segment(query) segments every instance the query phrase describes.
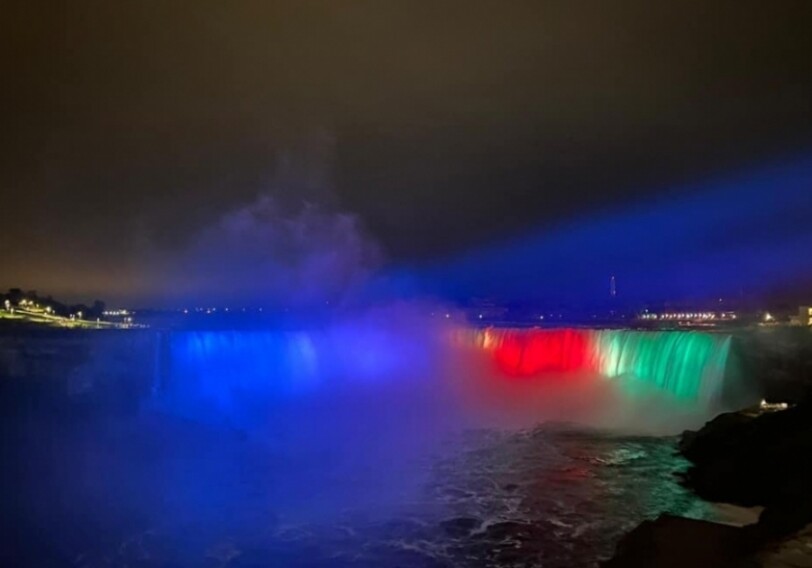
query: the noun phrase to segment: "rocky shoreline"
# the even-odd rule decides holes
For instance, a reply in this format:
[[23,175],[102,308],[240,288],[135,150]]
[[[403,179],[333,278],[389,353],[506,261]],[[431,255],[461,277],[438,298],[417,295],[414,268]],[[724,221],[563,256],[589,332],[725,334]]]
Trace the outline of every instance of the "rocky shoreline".
[[764,507],[756,523],[738,527],[665,515],[653,521],[646,521],[625,536],[618,544],[614,557],[602,565],[607,568],[692,566],[734,567],[759,566],[790,567],[812,566],[812,415],[812,403],[803,403],[792,406],[763,404],[758,407],[719,415],[698,431],[685,431],[680,438],[679,452],[692,463],[682,482],[705,500],[748,507]]

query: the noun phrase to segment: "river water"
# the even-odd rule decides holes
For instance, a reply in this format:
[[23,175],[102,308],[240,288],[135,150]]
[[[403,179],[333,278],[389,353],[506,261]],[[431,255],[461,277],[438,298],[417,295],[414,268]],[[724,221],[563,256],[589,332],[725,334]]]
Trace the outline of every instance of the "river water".
[[29,525],[39,524],[67,566],[304,566],[537,566],[560,567],[592,566],[611,555],[620,536],[643,520],[666,512],[702,519],[720,520],[720,510],[680,486],[675,475],[687,465],[675,452],[674,437],[630,437],[554,423],[523,430],[468,430],[436,446],[436,454],[390,464],[341,463],[327,453],[291,452],[238,432],[200,430],[200,426],[156,417],[145,422],[108,428],[105,435],[90,441],[82,434],[62,444],[51,456],[69,454],[57,483],[41,485],[28,499]]

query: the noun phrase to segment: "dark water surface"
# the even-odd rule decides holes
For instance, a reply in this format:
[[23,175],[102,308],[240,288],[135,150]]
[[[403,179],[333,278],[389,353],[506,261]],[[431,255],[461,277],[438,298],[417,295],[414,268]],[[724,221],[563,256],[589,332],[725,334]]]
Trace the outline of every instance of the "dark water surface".
[[[4,478],[4,565],[41,566],[247,567],[252,566],[590,566],[611,554],[620,535],[640,522],[666,512],[706,519],[716,518],[717,510],[678,485],[674,473],[685,468],[685,461],[675,453],[674,438],[626,437],[572,426],[546,425],[524,430],[465,430],[424,445],[428,452],[413,451],[387,433],[331,431],[329,423],[315,438],[278,428],[265,434],[208,426],[151,411],[129,418],[73,418],[16,416],[4,433]],[[356,440],[350,447],[336,443],[348,436]],[[415,435],[425,437],[430,430],[421,429]]]

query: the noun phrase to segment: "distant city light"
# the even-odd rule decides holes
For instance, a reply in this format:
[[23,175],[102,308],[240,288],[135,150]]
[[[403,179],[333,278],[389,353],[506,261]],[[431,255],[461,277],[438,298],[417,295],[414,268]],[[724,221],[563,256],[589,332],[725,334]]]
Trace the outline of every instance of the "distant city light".
[[737,315],[733,312],[678,312],[650,313],[646,312],[638,315],[638,319],[645,320],[689,321],[707,321],[719,319],[736,319]]
[[101,313],[105,316],[112,317],[118,317],[130,315],[130,311],[126,309],[115,309],[113,310],[106,310]]

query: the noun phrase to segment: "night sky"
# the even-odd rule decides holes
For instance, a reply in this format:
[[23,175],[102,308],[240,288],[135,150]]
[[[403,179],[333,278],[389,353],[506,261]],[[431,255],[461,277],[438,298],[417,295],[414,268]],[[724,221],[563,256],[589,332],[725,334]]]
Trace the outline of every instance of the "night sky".
[[[2,60],[0,178],[3,218],[0,224],[0,288],[19,286],[61,296],[143,302],[156,298],[157,279],[177,251],[193,250],[227,212],[249,207],[262,195],[273,196],[275,215],[285,216],[303,201],[353,217],[353,230],[375,244],[373,253],[353,254],[353,262],[372,256],[384,266],[433,264],[531,233],[536,234],[649,199],[680,198],[700,180],[812,151],[812,1],[798,1],[454,2],[382,1],[354,2],[215,2],[211,1],[75,2],[5,2],[0,20],[0,56]],[[809,225],[809,215],[782,216],[782,223]],[[336,240],[329,229],[314,240]]]

